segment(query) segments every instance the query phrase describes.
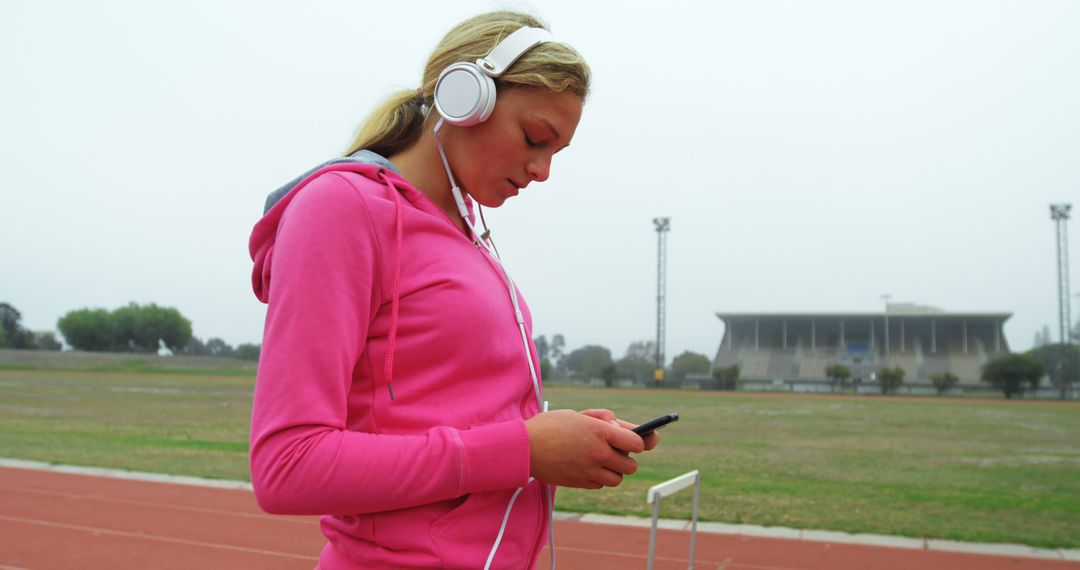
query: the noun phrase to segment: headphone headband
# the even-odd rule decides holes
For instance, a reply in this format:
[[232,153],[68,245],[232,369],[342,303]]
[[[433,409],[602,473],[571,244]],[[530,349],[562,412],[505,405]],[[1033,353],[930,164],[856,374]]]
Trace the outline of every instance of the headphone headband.
[[541,43],[553,41],[553,35],[544,28],[522,27],[512,33],[495,46],[486,57],[478,59],[476,63],[486,74],[492,77],[499,77],[518,59],[531,48]]

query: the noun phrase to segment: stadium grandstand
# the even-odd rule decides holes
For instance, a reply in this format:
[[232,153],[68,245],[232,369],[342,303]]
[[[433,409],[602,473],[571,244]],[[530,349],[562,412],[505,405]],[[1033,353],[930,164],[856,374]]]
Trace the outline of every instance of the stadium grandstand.
[[725,332],[713,363],[715,367],[739,366],[741,389],[784,389],[802,391],[828,391],[833,389],[825,369],[839,363],[852,371],[850,382],[858,389],[876,390],[876,372],[886,366],[903,368],[906,392],[932,391],[931,375],[950,372],[960,378],[960,390],[986,387],[980,383],[981,367],[990,359],[1010,350],[1002,328],[1012,313],[952,313],[933,307],[904,303],[889,303],[884,313],[716,313],[724,325]]

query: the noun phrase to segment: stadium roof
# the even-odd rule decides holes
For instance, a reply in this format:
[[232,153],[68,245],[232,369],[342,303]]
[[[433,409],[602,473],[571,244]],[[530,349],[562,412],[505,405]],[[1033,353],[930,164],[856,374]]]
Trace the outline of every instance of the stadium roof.
[[810,318],[835,319],[852,318],[885,318],[886,314],[890,317],[929,317],[952,318],[993,318],[1006,320],[1013,315],[1008,312],[948,312],[936,307],[905,302],[887,303],[885,312],[840,312],[832,313],[826,312],[792,313],[773,312],[751,313],[717,312],[716,314],[720,319],[737,318]]
[[[716,316],[721,319],[738,318],[813,318],[832,319],[855,318],[885,318],[886,312],[736,312],[715,312]],[[1006,320],[1012,317],[1012,312],[905,312],[891,310],[887,313],[889,317],[963,318],[994,318]]]

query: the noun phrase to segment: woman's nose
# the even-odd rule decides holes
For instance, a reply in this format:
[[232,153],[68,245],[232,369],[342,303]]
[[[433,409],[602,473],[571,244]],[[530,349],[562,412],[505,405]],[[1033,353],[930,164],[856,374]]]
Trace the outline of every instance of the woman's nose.
[[546,155],[543,157],[537,158],[529,162],[528,167],[528,174],[533,181],[542,182],[548,178],[550,173],[551,157]]

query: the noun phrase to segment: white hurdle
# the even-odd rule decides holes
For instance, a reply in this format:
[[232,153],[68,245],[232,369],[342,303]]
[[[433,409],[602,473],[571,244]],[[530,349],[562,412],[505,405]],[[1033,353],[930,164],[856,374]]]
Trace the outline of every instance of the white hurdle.
[[647,496],[647,502],[653,505],[652,522],[650,536],[648,559],[648,570],[653,570],[654,564],[656,538],[660,507],[662,497],[669,496],[692,485],[694,486],[694,492],[689,559],[688,569],[692,570],[694,566],[694,558],[696,542],[696,528],[700,491],[700,478],[698,469],[648,488]]

